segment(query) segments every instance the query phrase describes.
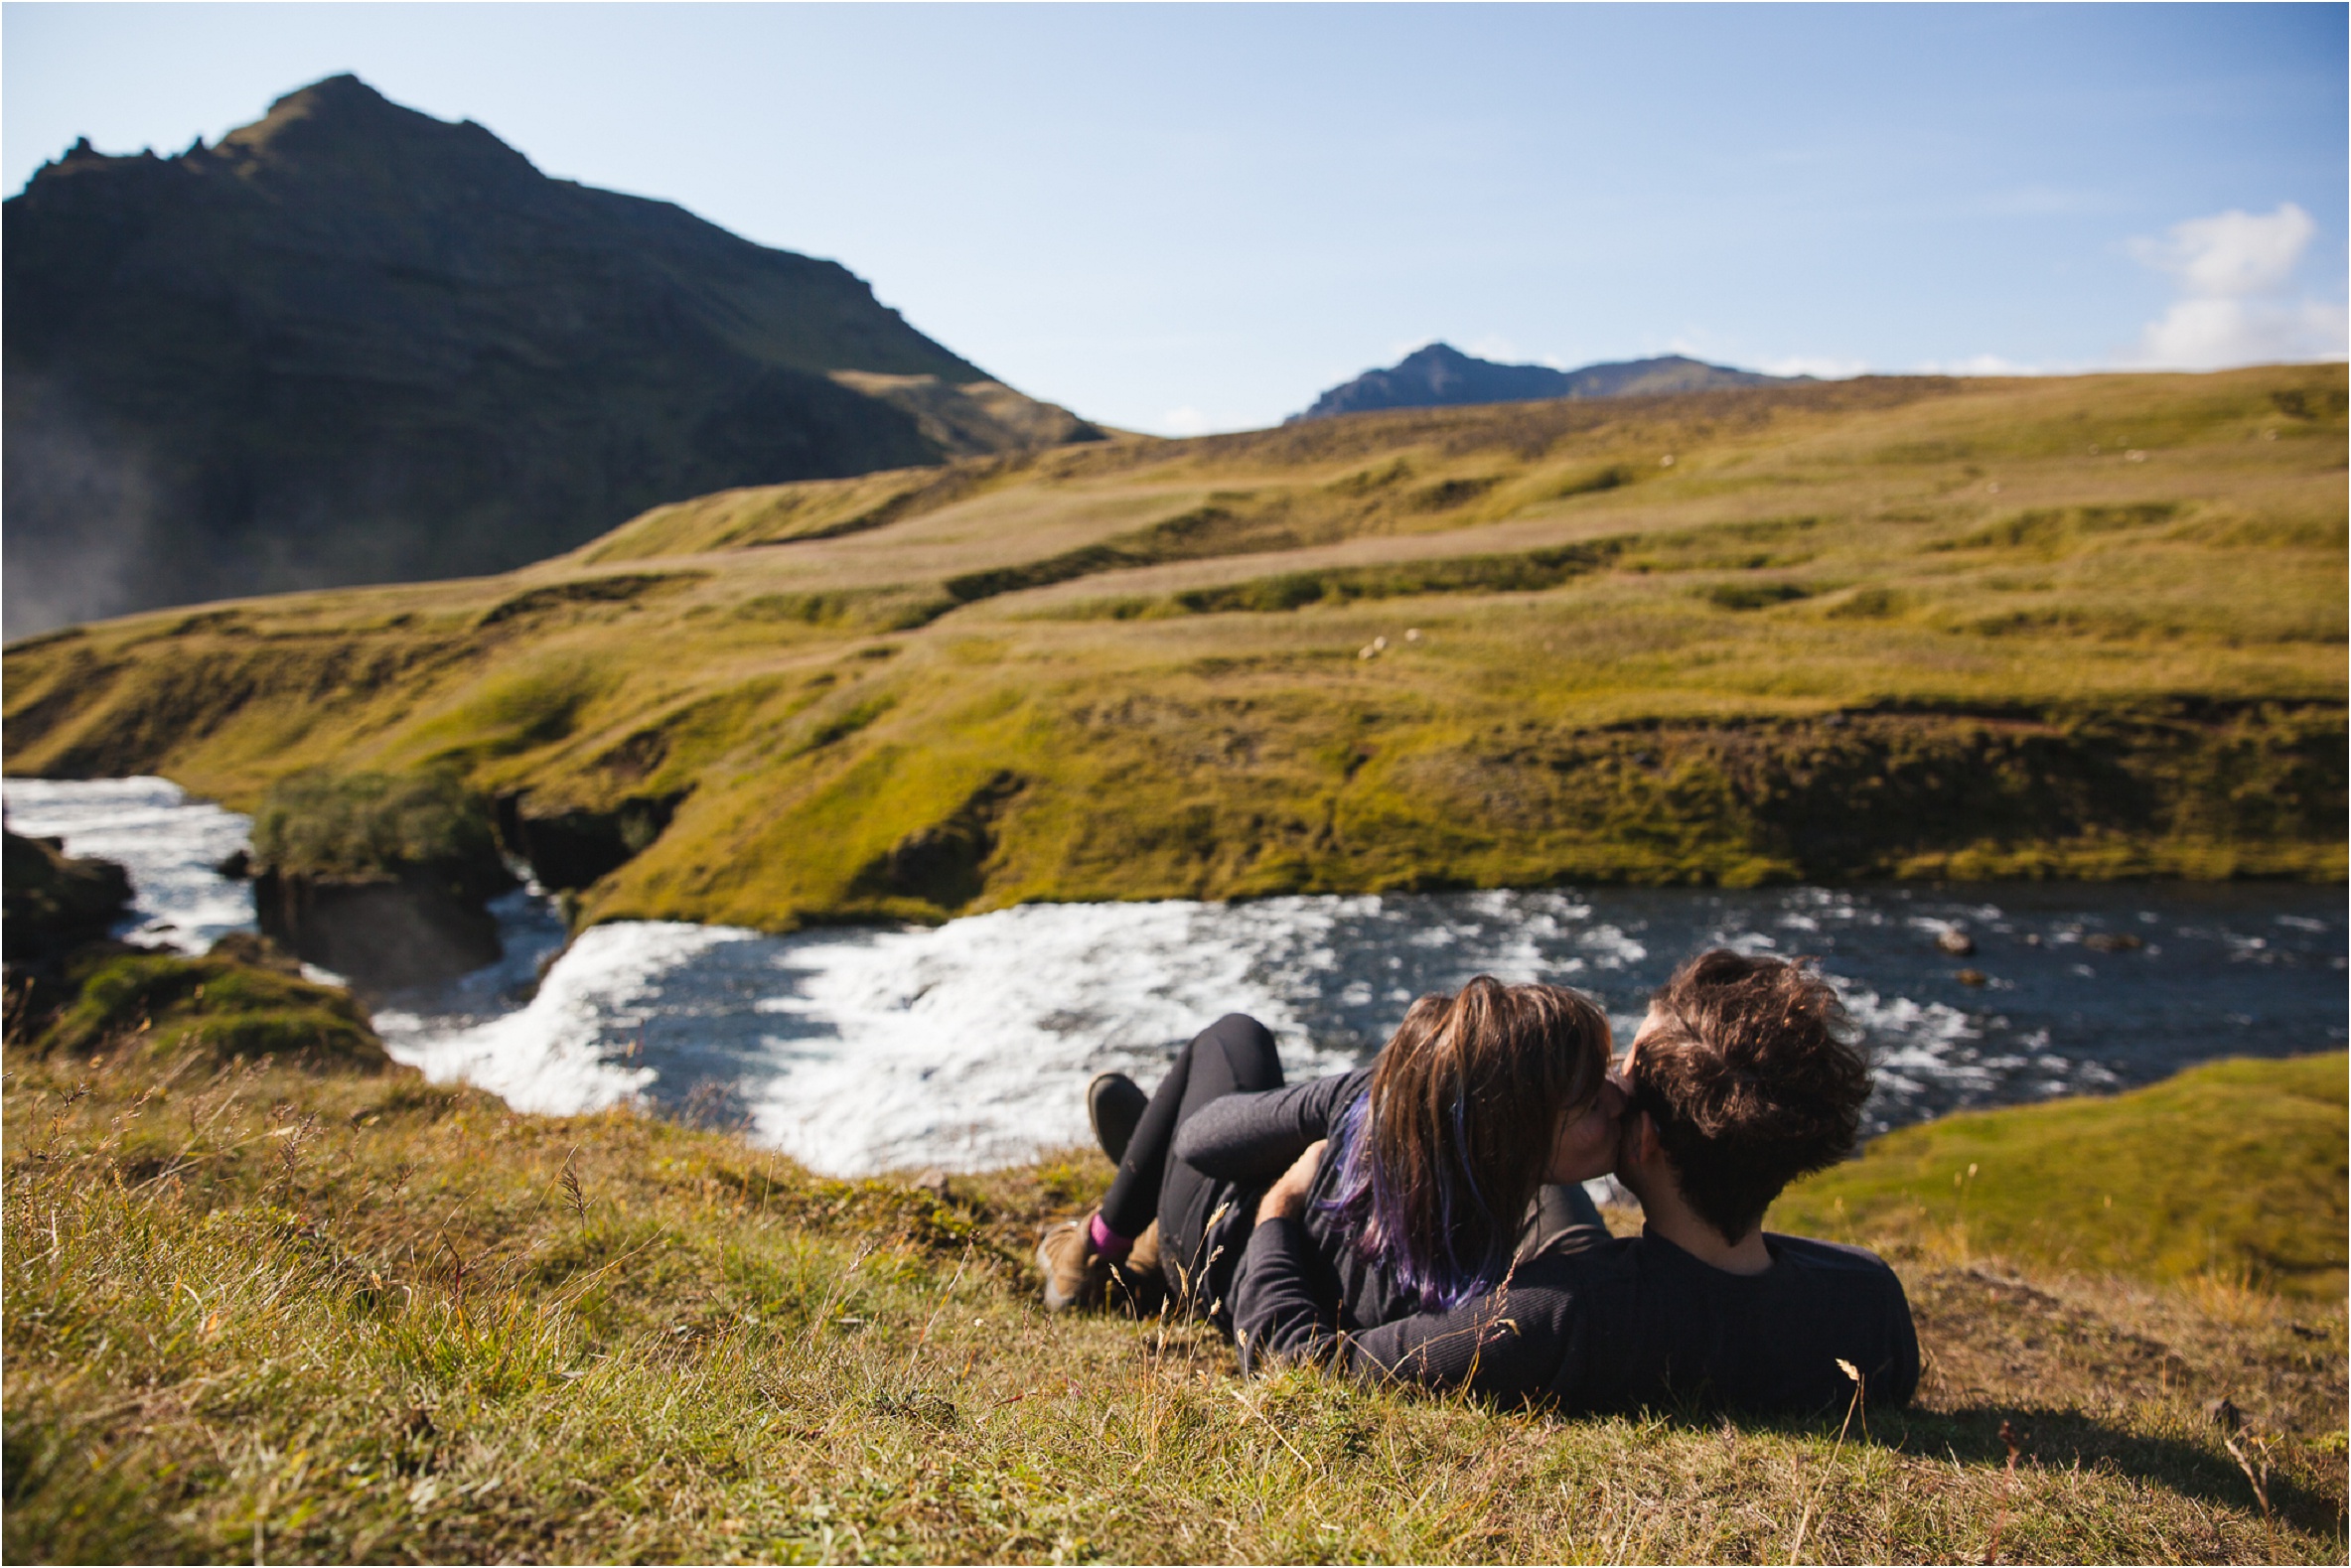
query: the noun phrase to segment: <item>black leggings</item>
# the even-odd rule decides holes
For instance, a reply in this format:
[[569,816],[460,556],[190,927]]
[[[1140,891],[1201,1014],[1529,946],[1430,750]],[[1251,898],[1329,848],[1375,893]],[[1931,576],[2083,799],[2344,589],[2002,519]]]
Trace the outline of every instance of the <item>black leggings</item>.
[[[1173,1157],[1176,1130],[1204,1105],[1225,1095],[1280,1088],[1284,1079],[1271,1034],[1254,1019],[1234,1013],[1217,1021],[1183,1048],[1142,1114],[1101,1210],[1104,1224],[1130,1238],[1158,1220],[1163,1271],[1173,1289],[1195,1291],[1202,1309],[1218,1304],[1263,1188],[1215,1179]],[[1212,1228],[1223,1244],[1210,1246]]]

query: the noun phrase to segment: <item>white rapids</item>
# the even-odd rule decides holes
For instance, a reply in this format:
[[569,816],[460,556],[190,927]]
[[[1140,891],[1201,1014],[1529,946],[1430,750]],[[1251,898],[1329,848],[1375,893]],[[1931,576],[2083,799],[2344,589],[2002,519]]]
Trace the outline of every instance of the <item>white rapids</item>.
[[[1343,1069],[1375,1051],[1412,996],[1483,974],[1574,984],[1601,999],[1622,1039],[1678,957],[1706,946],[1818,955],[1869,1045],[1879,1077],[1867,1120],[1873,1130],[1953,1109],[2140,1082],[2216,1054],[2339,1048],[2344,1036],[2344,925],[2339,890],[2076,885],[1963,890],[1592,890],[1023,906],[923,927],[822,927],[781,937],[738,928],[650,922],[600,925],[570,941],[548,900],[527,889],[495,904],[506,952],[500,962],[434,991],[380,998],[373,1017],[390,1053],[438,1080],[469,1080],[524,1110],[571,1113],[633,1100],[731,1125],[826,1174],[997,1166],[1085,1140],[1084,1086],[1093,1072],[1119,1068],[1150,1085],[1180,1043],[1228,1011],[1249,1012],[1274,1031],[1291,1077]],[[129,938],[194,951],[253,921],[250,890],[212,869],[245,841],[246,820],[154,778],[76,783],[7,781],[8,825],[125,864],[137,893]],[[1958,926],[1975,933],[1980,983],[1967,983],[1933,936]]]

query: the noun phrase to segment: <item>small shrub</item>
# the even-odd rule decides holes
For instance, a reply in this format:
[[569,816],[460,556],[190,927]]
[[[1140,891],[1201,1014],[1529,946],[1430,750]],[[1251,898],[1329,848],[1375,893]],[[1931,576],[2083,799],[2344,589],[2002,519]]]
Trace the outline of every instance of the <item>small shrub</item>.
[[1719,608],[1732,611],[1753,611],[1810,597],[1810,590],[1793,583],[1778,581],[1756,583],[1742,582],[1718,584],[1703,592],[1706,600]]
[[486,613],[479,624],[483,630],[513,620],[545,615],[553,611],[582,606],[630,603],[659,588],[683,586],[707,577],[707,573],[616,574],[587,578],[530,589],[505,600]]
[[893,588],[796,592],[761,595],[743,603],[733,614],[738,620],[867,632],[904,631],[922,627],[955,606],[956,600],[933,591]]
[[439,772],[400,776],[367,773],[338,776],[311,771],[291,777],[274,785],[253,823],[254,858],[261,866],[282,872],[316,875],[361,876],[389,873],[403,866],[496,864],[498,856],[494,828],[486,803],[452,775]]
[[1835,619],[1875,620],[1891,619],[1901,614],[1907,606],[1907,597],[1899,591],[1882,585],[1859,588],[1826,610],[1827,615]]
[[2064,553],[2083,539],[2096,535],[2151,526],[2173,518],[2181,508],[2170,501],[2027,509],[1989,523],[1946,544],[1932,547],[1947,550],[2007,549],[2054,555]]

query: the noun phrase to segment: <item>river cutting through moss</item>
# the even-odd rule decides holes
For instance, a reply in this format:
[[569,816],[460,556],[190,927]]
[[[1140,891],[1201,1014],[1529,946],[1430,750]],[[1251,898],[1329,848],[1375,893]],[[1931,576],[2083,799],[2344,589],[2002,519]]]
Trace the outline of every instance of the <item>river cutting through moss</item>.
[[[2144,1084],[2204,1059],[2337,1050],[2345,1043],[2345,921],[2341,889],[2298,884],[2036,883],[1683,890],[1608,888],[1020,906],[931,927],[831,926],[785,935],[672,922],[614,922],[570,942],[548,901],[525,890],[499,903],[505,957],[449,986],[381,998],[375,1020],[391,1052],[437,1078],[475,1081],[525,1110],[576,1111],[635,1096],[695,1119],[732,1124],[827,1173],[1007,1164],[1085,1137],[1082,1089],[1091,1073],[1117,1067],[1151,1082],[1177,1045],[1225,1011],[1249,1011],[1275,1029],[1292,1076],[1349,1066],[1377,1049],[1412,996],[1484,973],[1576,985],[1602,1000],[1622,1036],[1678,959],[1708,944],[1819,957],[1868,1040],[1879,1077],[1868,1120],[1872,1132],[1966,1108]],[[249,897],[211,869],[241,832],[241,818],[151,780],[7,784],[10,825],[128,865],[146,925],[134,937],[195,948],[251,918]]]

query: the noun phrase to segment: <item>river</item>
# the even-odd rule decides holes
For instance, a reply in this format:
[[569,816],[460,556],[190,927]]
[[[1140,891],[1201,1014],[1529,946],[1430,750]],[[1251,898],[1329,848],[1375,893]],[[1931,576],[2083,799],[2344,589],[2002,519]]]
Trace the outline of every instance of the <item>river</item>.
[[[1484,973],[1572,984],[1600,1000],[1623,1038],[1677,960],[1709,945],[1818,957],[1865,1036],[1877,1070],[1867,1121],[1872,1132],[1954,1110],[2145,1083],[2203,1059],[2342,1049],[2346,1038],[2346,898],[2342,887],[2280,884],[2063,883],[1723,890],[1595,889],[1018,907],[924,927],[827,927],[787,936],[668,923],[619,923],[591,928],[568,946],[548,901],[527,889],[499,904],[505,959],[440,990],[383,998],[373,1016],[391,1054],[438,1080],[467,1079],[529,1111],[569,1112],[640,1097],[678,1114],[743,1125],[753,1138],[830,1174],[1001,1165],[1086,1138],[1083,1086],[1093,1072],[1118,1067],[1150,1084],[1181,1041],[1225,1011],[1250,1012],[1275,1031],[1292,1076],[1347,1067],[1375,1051],[1412,996]],[[252,927],[250,890],[212,869],[245,840],[246,820],[156,779],[5,783],[8,826],[125,864],[137,895],[129,938],[198,952],[224,931]],[[1934,938],[1957,927],[1979,944],[1973,957],[1949,956]]]

